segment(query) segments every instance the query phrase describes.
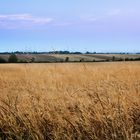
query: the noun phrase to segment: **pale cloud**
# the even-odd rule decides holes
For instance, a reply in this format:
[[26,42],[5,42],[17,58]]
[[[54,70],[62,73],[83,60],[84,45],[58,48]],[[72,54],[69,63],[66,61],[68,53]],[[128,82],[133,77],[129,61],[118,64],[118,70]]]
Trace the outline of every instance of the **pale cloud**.
[[0,15],[0,28],[19,28],[32,26],[37,25],[42,25],[49,24],[52,20],[53,22],[53,18],[39,17],[32,16],[31,14],[12,14],[8,15]]
[[86,21],[94,21],[98,20],[98,17],[97,17],[90,15],[83,15],[85,16],[80,16],[80,19]]
[[121,10],[119,9],[112,9],[114,10],[107,11],[103,13],[98,15],[99,16],[95,15],[88,15],[80,16],[80,19],[86,21],[90,21],[95,22],[93,21],[103,20],[109,18],[111,18],[117,16],[121,14]]
[[119,9],[114,9],[112,10],[106,15],[111,16],[115,16],[121,14],[121,10]]
[[54,23],[53,26],[69,26],[74,24],[71,22],[56,22],[58,23]]

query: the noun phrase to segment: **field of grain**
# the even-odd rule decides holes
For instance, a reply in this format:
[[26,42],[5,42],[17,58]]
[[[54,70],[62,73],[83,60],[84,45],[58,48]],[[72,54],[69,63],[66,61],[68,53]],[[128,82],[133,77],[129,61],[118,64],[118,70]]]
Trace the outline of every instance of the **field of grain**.
[[140,139],[140,62],[117,62],[115,63],[97,63],[51,64],[10,64],[0,65],[0,139],[3,140],[12,140],[10,139],[19,140],[136,140]]

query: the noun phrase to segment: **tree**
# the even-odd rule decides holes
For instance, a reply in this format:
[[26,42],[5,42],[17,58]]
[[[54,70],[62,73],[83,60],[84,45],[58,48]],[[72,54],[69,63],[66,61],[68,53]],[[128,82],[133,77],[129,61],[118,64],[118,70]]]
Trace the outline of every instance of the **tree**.
[[11,63],[17,63],[18,61],[18,59],[16,55],[15,54],[11,54],[9,57],[8,62]]
[[35,63],[35,58],[33,56],[31,59],[32,64],[34,61]]
[[68,62],[69,61],[69,57],[66,57],[65,62]]
[[115,61],[116,59],[114,55],[112,58],[112,61]]
[[0,63],[6,63],[6,60],[1,57],[0,58]]
[[84,58],[83,58],[79,60],[81,61],[79,62],[84,62]]

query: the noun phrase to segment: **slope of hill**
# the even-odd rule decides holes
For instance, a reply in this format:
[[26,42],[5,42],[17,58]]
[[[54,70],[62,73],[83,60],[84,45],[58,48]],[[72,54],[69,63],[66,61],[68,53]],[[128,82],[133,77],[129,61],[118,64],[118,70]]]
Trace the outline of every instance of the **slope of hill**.
[[[46,62],[50,63],[61,62],[67,62],[65,61],[70,62],[94,62],[111,61],[119,61],[128,60],[126,61],[131,60],[139,60],[140,58],[140,54],[17,54],[17,55],[19,62],[32,62],[41,63]],[[11,54],[0,54],[0,58],[1,58],[7,61],[8,63],[8,59],[10,55]]]

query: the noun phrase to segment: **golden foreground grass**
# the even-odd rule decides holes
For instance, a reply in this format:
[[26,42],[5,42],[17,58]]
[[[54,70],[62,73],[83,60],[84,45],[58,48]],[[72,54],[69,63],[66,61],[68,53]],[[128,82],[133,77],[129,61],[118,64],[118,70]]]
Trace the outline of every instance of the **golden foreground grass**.
[[59,64],[16,64],[0,65],[0,140],[7,140],[12,139],[17,140],[90,140],[135,140],[139,139],[140,131],[140,62],[128,62],[126,63],[123,62],[119,63],[107,63]]

